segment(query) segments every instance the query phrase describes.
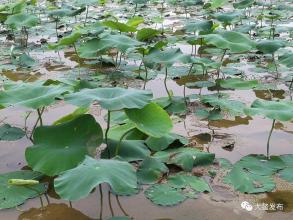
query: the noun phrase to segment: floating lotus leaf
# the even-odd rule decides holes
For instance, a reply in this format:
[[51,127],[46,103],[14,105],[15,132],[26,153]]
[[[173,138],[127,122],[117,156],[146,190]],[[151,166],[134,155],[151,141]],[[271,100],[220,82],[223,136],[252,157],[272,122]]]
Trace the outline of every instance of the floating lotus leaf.
[[105,160],[103,159],[97,160],[93,158],[86,156],[85,160],[77,167],[72,169],[65,172],[55,179],[54,183],[54,187],[56,191],[61,198],[72,201],[78,200],[87,197],[94,188],[100,184],[104,183],[108,183],[115,194],[122,195],[131,195],[137,193],[137,179],[135,171],[132,165],[128,163],[123,161],[113,160]]
[[259,175],[270,176],[277,172],[279,170],[284,168],[285,166],[285,162],[284,164],[283,160],[276,156],[272,156],[269,160],[264,156],[260,155],[249,155],[242,158],[235,165],[234,163],[234,167],[237,166],[243,168],[251,173]]
[[169,133],[159,138],[152,137],[148,137],[146,140],[146,143],[149,148],[154,151],[160,151],[165,149],[169,147],[168,146],[177,140],[182,144],[184,145],[188,144],[188,140],[185,138],[179,135],[173,133]]
[[168,183],[174,187],[183,189],[186,188],[190,188],[198,192],[210,192],[212,191],[209,185],[206,181],[199,177],[195,176],[186,175],[182,174],[176,174],[176,175],[168,177]]
[[190,56],[183,54],[180,49],[167,49],[163,51],[158,50],[151,53],[145,57],[145,62],[150,63],[155,63],[164,65],[165,67],[169,67],[173,65],[174,63],[178,62],[185,63],[189,63],[190,61]]
[[186,200],[188,198],[178,190],[172,187],[168,184],[155,184],[157,185],[153,185],[147,189],[144,193],[147,198],[149,199],[155,204],[163,206],[171,206],[176,205]]
[[129,119],[135,124],[137,129],[150,136],[154,137],[159,138],[169,133],[172,128],[173,127],[172,122],[167,112],[158,105],[154,103],[150,103],[141,109],[125,109],[125,111]]
[[199,165],[205,165],[212,164],[214,160],[215,156],[215,154],[211,153],[203,152],[194,148],[176,148],[178,149],[173,149],[162,151],[156,152],[153,156],[168,164],[172,164],[176,165],[180,167],[185,171],[191,171],[194,166]]
[[132,27],[136,27],[140,24],[144,22],[144,18],[140,16],[133,16],[133,17],[129,19],[126,23],[128,25]]
[[209,34],[204,36],[205,41],[209,44],[216,46],[218,48],[225,49],[229,49],[231,52],[236,53],[241,53],[249,51],[253,49],[255,45],[255,43],[247,36],[241,33],[236,32],[232,31],[226,31],[216,34]]
[[235,166],[230,172],[226,177],[225,175],[224,182],[226,183],[233,186],[235,190],[239,191],[243,193],[255,193],[268,192],[272,191],[275,187],[275,184],[272,177],[254,174],[247,171],[240,167],[236,166]]
[[208,96],[204,96],[201,98],[201,102],[210,104],[211,106],[220,108],[222,111],[227,112],[235,116],[243,115],[245,106],[245,104],[239,101],[226,99],[225,98],[221,98],[211,95],[206,95]]
[[[170,105],[168,105],[165,109],[167,112],[176,114],[177,113],[183,113],[187,111],[186,103],[186,99],[185,101],[184,97],[176,96],[172,96],[172,98],[170,102],[171,102]],[[166,98],[168,98],[167,96]]]
[[[140,140],[122,140],[120,145],[119,150],[118,156],[124,160],[129,162],[134,161],[142,160],[149,156],[151,152],[149,150],[144,144],[144,141]],[[115,157],[115,152],[118,145],[119,141],[109,139],[108,142],[107,149],[104,150],[102,154],[102,158],[108,158],[108,152],[110,157],[110,158]]]
[[0,141],[14,141],[22,138],[23,136],[24,138],[25,132],[20,128],[16,127],[12,127],[8,124],[2,124],[4,125],[0,126]]
[[102,143],[103,137],[103,133],[100,126],[91,115],[83,115],[75,119],[65,123],[57,125],[38,127],[35,131],[33,136],[34,138],[34,145],[27,148],[25,154],[28,165],[36,171],[39,171],[49,176],[55,176],[66,170],[76,167],[81,161],[83,161],[86,155],[94,155],[97,147]]
[[28,14],[24,13],[20,13],[18,14],[10,15],[7,19],[5,23],[6,24],[12,26],[14,28],[21,29],[23,27],[32,27],[36,26],[39,20],[38,19],[35,15]]
[[0,91],[0,105],[7,107],[13,105],[17,106],[21,106],[29,108],[36,109],[47,106],[53,103],[57,97],[66,91],[64,87],[58,86],[43,86],[36,83],[24,83],[20,84],[14,85],[10,87],[3,91]]
[[0,176],[0,209],[13,208],[18,206],[25,202],[28,199],[36,197],[42,194],[46,191],[46,187],[44,183],[29,185],[11,185],[8,181],[12,179],[33,180],[39,180],[42,176],[42,174],[37,172],[22,170],[24,171],[19,171],[2,174]]
[[289,155],[284,155],[280,156],[280,157],[285,164],[285,168],[280,171],[279,174],[281,178],[287,181],[292,183],[293,181],[293,155],[291,154]]
[[138,108],[138,109],[142,108],[149,103],[152,97],[152,92],[148,91],[133,89],[127,89],[117,87],[113,88],[106,88],[88,89],[84,89],[79,92],[71,94],[65,96],[65,101],[74,105],[82,107],[89,107],[92,102],[96,101],[104,108],[111,111],[116,110],[127,109]]
[[216,85],[214,82],[210,81],[195,81],[197,82],[192,82],[184,84],[186,85],[186,87],[190,88],[195,87],[199,88],[212,87]]
[[152,184],[158,181],[163,175],[169,171],[167,166],[159,160],[155,158],[149,157],[145,159],[139,167],[137,172],[138,182],[142,184]]
[[236,89],[243,90],[252,89],[258,86],[258,81],[256,80],[245,80],[237,78],[228,78],[230,79],[220,80],[219,82],[221,87],[226,88],[232,89]]
[[275,119],[281,121],[289,121],[293,119],[293,102],[291,101],[269,101],[257,99],[252,103],[251,107],[244,110],[247,115],[262,115],[266,117],[271,119]]
[[256,47],[258,50],[265,54],[272,54],[276,52],[276,51],[282,47],[286,46],[285,45],[283,41],[275,40],[263,40],[259,42],[257,42]]

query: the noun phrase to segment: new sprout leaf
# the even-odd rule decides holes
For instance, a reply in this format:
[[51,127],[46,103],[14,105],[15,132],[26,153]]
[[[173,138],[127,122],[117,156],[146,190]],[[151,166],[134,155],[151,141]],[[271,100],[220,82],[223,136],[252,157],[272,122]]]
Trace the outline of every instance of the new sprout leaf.
[[224,88],[234,89],[245,90],[252,89],[258,86],[258,81],[256,80],[245,80],[237,78],[228,78],[230,79],[220,80],[219,82],[221,87]]
[[92,155],[95,153],[95,149],[102,143],[103,137],[102,127],[95,121],[94,117],[90,115],[83,115],[75,119],[58,125],[38,127],[34,133],[34,145],[26,149],[25,156],[29,166],[35,171],[39,171],[49,176],[55,176],[66,170],[76,167],[81,161],[83,161],[86,155]]
[[132,165],[126,162],[115,160],[105,160],[103,159],[97,160],[93,158],[86,156],[85,160],[77,167],[72,169],[65,172],[55,179],[54,183],[54,187],[56,191],[61,198],[71,201],[79,200],[88,196],[92,190],[100,184],[104,183],[108,183],[115,194],[122,195],[131,195],[137,193],[137,179],[135,171]]
[[0,176],[0,209],[13,208],[23,203],[28,199],[36,197],[42,194],[46,191],[46,187],[44,183],[37,184],[33,185],[19,185],[9,184],[9,180],[13,179],[32,180],[39,180],[42,176],[42,174],[37,172],[22,170],[24,171],[18,171],[2,174]]

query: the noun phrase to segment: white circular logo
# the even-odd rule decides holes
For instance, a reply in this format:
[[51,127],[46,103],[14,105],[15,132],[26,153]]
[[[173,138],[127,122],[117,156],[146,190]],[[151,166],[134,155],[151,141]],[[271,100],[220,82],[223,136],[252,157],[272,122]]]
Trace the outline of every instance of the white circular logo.
[[253,206],[248,202],[247,201],[243,201],[241,204],[241,207],[244,209],[248,211],[252,211],[253,210]]

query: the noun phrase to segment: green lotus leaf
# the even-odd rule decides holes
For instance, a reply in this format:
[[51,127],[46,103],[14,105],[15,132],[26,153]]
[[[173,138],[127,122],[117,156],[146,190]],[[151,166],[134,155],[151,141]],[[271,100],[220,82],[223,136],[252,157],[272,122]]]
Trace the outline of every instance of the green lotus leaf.
[[171,66],[175,63],[178,62],[185,63],[189,63],[190,61],[190,56],[183,54],[180,49],[170,48],[172,49],[167,49],[163,51],[156,50],[145,57],[145,62],[150,63],[155,63],[163,65],[166,67],[170,67]]
[[236,166],[225,176],[224,181],[226,183],[233,186],[235,190],[239,191],[243,193],[257,193],[268,192],[272,191],[275,187],[275,184],[272,177],[261,175],[254,174],[244,170],[243,168]]
[[233,3],[233,7],[237,9],[243,9],[251,7],[255,2],[255,0],[241,0],[238,2]]
[[87,197],[94,188],[100,184],[104,183],[108,183],[115,194],[122,195],[131,195],[137,193],[137,179],[135,171],[132,165],[128,163],[123,161],[113,160],[107,160],[103,159],[97,160],[88,156],[86,156],[85,160],[77,167],[72,169],[65,172],[55,179],[54,183],[54,187],[58,195],[63,199],[73,201],[81,199]]
[[152,93],[149,91],[133,89],[127,89],[116,87],[114,88],[106,88],[88,89],[84,89],[79,92],[71,94],[65,96],[65,101],[71,104],[76,105],[82,107],[89,107],[92,102],[96,101],[104,108],[111,111],[116,110],[127,109],[138,108],[138,109],[142,108],[149,103],[152,97]]
[[[176,114],[177,113],[183,113],[187,111],[186,102],[185,98],[180,96],[172,96],[171,102],[170,105],[168,105],[165,109],[167,112]],[[166,98],[170,99],[167,97],[166,97]]]
[[210,81],[195,81],[197,82],[192,82],[184,84],[186,85],[186,87],[190,88],[194,87],[201,88],[205,88],[205,87],[207,88],[212,87],[216,85],[214,82]]
[[192,21],[186,24],[185,28],[187,32],[199,32],[199,34],[202,34],[207,33],[212,31],[213,23],[213,21],[209,20],[204,20],[202,21]]
[[280,157],[285,164],[286,167],[280,171],[279,172],[280,177],[285,180],[291,183],[293,182],[293,155],[291,154],[287,155],[284,155],[280,156]]
[[64,46],[74,45],[80,38],[81,37],[81,33],[77,31],[70,34],[71,35],[62,38],[58,43],[49,45],[48,47],[51,49],[54,49]]
[[[118,156],[124,160],[130,162],[134,161],[143,160],[150,155],[151,151],[150,153],[149,149],[144,145],[144,141],[140,140],[122,140],[120,145],[119,150]],[[116,156],[115,153],[117,147],[119,143],[119,141],[117,140],[113,140],[109,139],[107,149],[104,150],[101,156],[103,158],[111,158]]]
[[169,170],[167,166],[159,160],[155,158],[149,157],[145,159],[139,167],[137,171],[137,174],[138,182],[142,184],[153,184],[157,182],[163,175],[164,174],[168,172]]
[[21,29],[23,27],[28,27],[28,28],[36,26],[39,20],[38,19],[35,15],[28,14],[24,13],[20,13],[18,14],[10,15],[7,19],[5,23],[6,24],[12,27],[17,29]]
[[206,181],[199,177],[195,176],[186,175],[182,174],[175,174],[177,175],[169,176],[168,179],[168,183],[174,187],[175,188],[179,188],[183,189],[190,188],[198,192],[210,192],[212,191],[209,185]]
[[102,129],[99,124],[95,121],[94,117],[90,115],[83,115],[75,119],[65,123],[57,125],[38,127],[35,131],[33,136],[34,138],[34,145],[26,149],[25,156],[29,166],[33,168],[33,170],[41,172],[49,176],[55,176],[66,170],[76,167],[81,161],[83,161],[86,155],[94,155],[96,148],[103,142],[103,134]]
[[72,16],[72,15],[74,12],[74,10],[67,9],[65,8],[60,8],[62,9],[58,9],[50,10],[48,11],[48,15],[51,17],[59,18],[60,17]]
[[226,49],[227,49],[234,53],[241,53],[249,51],[253,49],[255,45],[255,44],[250,38],[245,35],[244,34],[232,31],[225,31],[217,34],[209,34],[204,36],[205,41],[209,44],[216,46],[217,48]]
[[152,39],[157,36],[160,32],[158,30],[150,28],[143,28],[137,31],[136,39],[139,41],[147,41]]
[[293,102],[291,101],[269,101],[257,99],[252,104],[250,108],[243,109],[246,114],[251,116],[256,115],[262,115],[268,118],[277,120],[282,121],[289,121],[293,119]]
[[285,43],[283,41],[277,40],[263,40],[258,42],[257,41],[256,47],[258,50],[265,54],[272,54],[276,52],[276,51],[282,47],[285,47]]
[[154,103],[150,103],[141,109],[125,109],[125,111],[129,119],[135,124],[137,129],[150,136],[154,137],[159,138],[169,133],[172,128],[173,127],[172,122],[167,112],[162,108],[158,105]]
[[24,138],[25,132],[20,128],[16,127],[12,127],[8,124],[2,124],[4,125],[0,126],[0,141],[14,141],[22,138],[23,136]]
[[235,162],[234,167],[239,167],[243,168],[251,173],[259,175],[270,176],[277,172],[279,170],[284,168],[285,164],[282,159],[276,156],[271,156],[269,160],[264,156],[260,155],[249,155],[242,158],[236,163]]
[[43,107],[48,106],[54,102],[56,98],[60,96],[62,93],[67,92],[65,88],[61,86],[44,86],[37,83],[24,83],[20,84],[15,84],[12,86],[7,87],[4,91],[0,91],[0,105],[7,107],[13,105],[17,106],[21,106],[29,108],[36,109]]
[[168,184],[156,184],[151,186],[150,186],[144,193],[146,197],[154,203],[154,204],[164,206],[173,206],[178,204],[186,200],[188,198],[178,190],[172,187]]
[[97,52],[103,52],[113,48],[115,48],[124,53],[129,49],[135,48],[136,47],[142,45],[142,43],[122,34],[120,35],[108,34],[99,39],[95,38],[85,42],[78,48],[78,52],[81,57],[85,58],[89,58],[96,57]]
[[120,22],[116,21],[107,20],[109,21],[104,21],[102,24],[106,26],[112,28],[110,29],[118,30],[120,32],[136,32],[136,28]]
[[136,27],[140,24],[144,22],[144,18],[140,16],[135,16],[131,18],[125,23],[128,25],[132,27]]
[[[108,134],[108,138],[111,139],[116,140],[120,140],[121,137],[126,133],[130,133],[130,130],[135,130],[136,128],[135,124],[131,122],[127,122],[127,123],[119,125],[115,125],[110,128]],[[126,136],[125,139],[129,139],[127,138],[131,135],[130,134]],[[141,138],[136,138],[134,139],[138,140]]]
[[242,12],[238,11],[233,11],[233,12],[217,13],[216,13],[212,16],[214,17],[219,21],[225,24],[225,25],[229,25],[233,23],[233,20],[235,23],[235,20],[240,20],[241,16],[242,16]]
[[167,148],[173,143],[177,140],[182,144],[184,145],[188,144],[188,140],[184,137],[173,133],[169,133],[159,138],[152,137],[148,137],[146,140],[146,143],[149,148],[154,151],[159,151],[164,150]]
[[42,177],[41,173],[30,171],[25,170],[21,171],[17,171],[8,173],[0,174],[0,210],[3,209],[10,208],[14,208],[24,203],[27,199],[34,198],[42,194],[46,191],[46,187],[44,183],[42,183],[31,185],[13,185],[9,184],[9,180],[13,179],[32,180],[38,180]]
[[232,114],[233,116],[237,116],[245,114],[244,113],[245,104],[239,101],[226,99],[224,98],[220,98],[215,96],[209,95],[201,97],[201,102],[203,103],[207,103],[214,107],[219,108],[223,111]]
[[211,153],[203,152],[197,149],[188,147],[186,148],[181,148],[173,149],[162,151],[157,152],[152,156],[168,164],[172,164],[176,165],[180,167],[185,171],[191,171],[194,166],[199,165],[205,165],[212,164],[214,160],[215,156],[215,154]]
[[252,89],[258,86],[258,81],[256,80],[245,80],[237,78],[228,78],[230,79],[220,80],[219,82],[221,87],[230,89],[234,89],[245,90]]
[[288,67],[288,68],[292,68],[293,66],[293,53],[289,53],[285,54],[279,57],[278,60],[280,63]]
[[75,111],[65,116],[64,116],[53,123],[53,125],[56,125],[64,123],[75,119],[79,117],[84,114],[85,114],[90,110],[87,108],[77,108]]
[[227,4],[228,4],[228,0],[212,0],[211,3],[211,9],[216,9],[221,7]]

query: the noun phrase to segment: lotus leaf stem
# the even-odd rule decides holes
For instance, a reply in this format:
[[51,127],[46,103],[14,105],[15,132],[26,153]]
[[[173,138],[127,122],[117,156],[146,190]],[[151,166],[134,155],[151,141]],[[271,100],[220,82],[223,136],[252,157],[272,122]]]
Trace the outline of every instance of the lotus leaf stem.
[[270,159],[269,151],[270,147],[270,140],[275,124],[275,120],[274,118],[272,125],[268,138],[267,143],[267,158]]
[[167,83],[168,71],[167,67],[165,67],[165,74],[164,83],[165,89],[169,98],[170,101],[171,99],[171,95],[167,87]]
[[78,66],[79,78],[81,74],[81,66],[80,57],[79,57],[75,43],[73,43],[73,47],[76,55],[77,56]]
[[133,129],[130,129],[124,133],[120,138],[116,148],[115,151],[115,155],[116,157],[119,153],[119,150],[121,146],[122,140],[131,132],[132,132]]
[[108,202],[111,214],[112,217],[114,217],[114,213],[111,200],[111,193],[109,189],[108,194]]
[[86,9],[86,16],[84,22],[84,26],[86,26],[87,18],[88,18],[89,6],[87,4]]
[[143,88],[145,90],[146,85],[148,77],[148,71],[146,66],[144,63],[145,74],[145,78]]
[[107,127],[105,133],[105,142],[107,147],[108,157],[109,159],[110,157],[110,152],[108,146],[109,148],[108,143],[108,134],[110,127],[111,113],[110,109],[109,111],[108,109],[107,118]]
[[120,203],[119,197],[120,196],[116,195],[116,200],[119,207],[125,216],[129,216],[129,215],[124,209],[122,206],[121,201]]
[[99,187],[100,199],[100,208],[99,219],[102,220],[103,212],[103,195],[102,186],[100,183]]

